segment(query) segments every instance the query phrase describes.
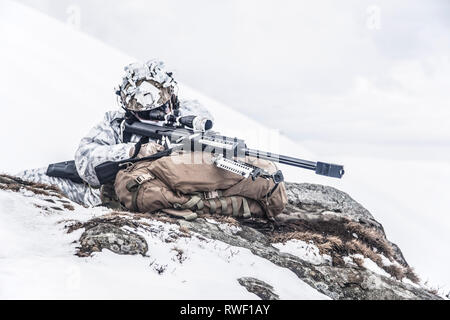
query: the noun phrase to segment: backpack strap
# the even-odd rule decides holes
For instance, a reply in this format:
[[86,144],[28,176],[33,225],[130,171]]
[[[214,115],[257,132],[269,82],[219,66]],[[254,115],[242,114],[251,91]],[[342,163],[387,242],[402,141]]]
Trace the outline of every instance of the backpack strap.
[[122,139],[124,143],[128,143],[131,142],[132,133],[128,132],[123,132],[123,136]]
[[197,195],[192,195],[191,197],[186,203],[182,204],[174,203],[174,209],[162,209],[162,211],[166,213],[177,217],[181,217],[189,221],[191,220],[195,220],[197,218],[197,214],[192,210],[196,205],[198,209],[203,209],[203,202],[201,198]]
[[251,213],[249,207],[247,199],[244,197],[242,197],[243,203],[243,216],[244,218],[248,218],[251,217]]
[[[213,198],[203,200],[200,195],[194,193],[186,203],[182,204],[174,204],[174,209],[188,209],[194,211],[201,211],[205,208],[204,201],[208,201],[208,205],[207,209],[209,214],[214,214],[218,212],[219,206],[221,209],[220,213],[224,215],[229,215],[229,206],[227,202],[228,197],[231,201],[232,215],[237,218],[240,214],[240,208],[238,198],[237,196]],[[251,214],[249,206],[248,201],[245,197],[238,197],[242,199],[242,210],[243,212],[242,217],[247,218],[251,217]]]
[[134,180],[130,181],[129,181],[126,186],[127,190],[132,194],[132,202],[131,200],[132,207],[132,211],[135,212],[139,212],[139,209],[137,205],[137,197],[141,184],[140,184]]
[[239,209],[237,200],[238,199],[234,196],[229,197],[231,198],[232,208],[232,212],[233,216],[237,217],[239,214]]
[[222,214],[228,214],[228,206],[225,198],[219,198],[219,200],[221,204],[222,212],[221,210]]
[[[196,195],[193,195],[187,202],[181,205],[180,204],[180,208],[185,209],[190,209],[192,208],[201,201],[201,200],[200,196]],[[203,209],[203,201],[201,204]]]
[[128,191],[132,194],[132,208],[133,212],[139,212],[139,209],[137,203],[137,199],[138,193],[140,189],[144,182],[154,179],[154,176],[148,173],[139,176],[132,180],[127,183],[126,187]]
[[214,199],[209,199],[208,201],[210,205],[209,213],[210,212],[212,214],[214,214],[215,213],[217,208],[216,203]]
[[143,144],[145,144],[149,142],[149,137],[143,137],[145,136],[141,137],[139,141],[135,144],[134,148],[134,152],[132,156],[131,155],[131,159],[134,159],[138,154]]
[[197,204],[197,209],[199,210],[203,210],[204,206],[203,200],[201,199]]

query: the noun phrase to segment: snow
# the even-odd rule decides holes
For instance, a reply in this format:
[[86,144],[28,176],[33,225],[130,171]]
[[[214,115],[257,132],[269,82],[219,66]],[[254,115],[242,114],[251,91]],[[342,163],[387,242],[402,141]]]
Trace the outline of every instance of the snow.
[[[123,74],[123,67],[136,60],[60,22],[14,2],[3,0],[0,4],[0,39],[2,46],[0,53],[0,88],[2,123],[0,130],[2,154],[0,158],[0,171],[14,173],[22,169],[45,166],[49,163],[71,159],[81,139],[97,121],[101,120],[105,111],[117,108],[114,91]],[[450,229],[448,186],[450,179],[450,167],[448,162],[439,158],[425,161],[388,158],[385,151],[370,157],[357,157],[353,151],[344,156],[326,138],[307,141],[301,146],[280,134],[277,130],[269,129],[237,111],[204,95],[180,83],[180,97],[198,100],[212,112],[216,120],[215,127],[224,134],[246,138],[247,146],[312,160],[317,160],[345,164],[346,173],[342,180],[326,178],[305,170],[282,166],[286,180],[330,185],[346,192],[368,209],[385,228],[388,238],[399,245],[408,261],[423,278],[446,289],[450,284],[448,265],[450,258],[446,236]],[[19,206],[19,202],[2,196],[1,239],[14,245],[8,252],[24,250],[20,265],[39,264],[50,279],[56,272],[50,263],[71,270],[71,262],[60,256],[49,258],[41,240],[44,229],[58,239],[58,231],[49,228],[42,215],[35,219],[27,215],[19,221],[3,212],[8,205]],[[378,92],[364,78],[355,83],[355,94],[332,101],[327,112],[319,114],[324,127],[332,126],[336,119],[332,110],[342,110],[333,104],[345,105],[350,99],[355,106],[369,97],[378,100],[383,93]],[[117,259],[128,261],[129,257],[118,257],[102,253],[83,266],[83,278],[96,279],[96,272],[102,273],[100,266]],[[410,113],[408,100],[393,94],[387,97],[389,104],[380,109],[371,110],[367,117],[390,112],[390,106],[401,104],[404,108],[396,116],[401,117],[403,113]],[[399,133],[403,129],[394,122],[374,128],[377,135],[382,134],[388,139],[391,133]],[[415,123],[421,132],[432,132],[433,136],[448,135],[448,127],[433,128],[426,123]],[[32,237],[28,242],[17,236],[7,227],[6,221],[16,227],[18,232],[31,232]],[[394,71],[393,76],[404,81],[411,69],[406,67]],[[2,269],[1,280],[8,281],[7,272],[19,278],[12,265],[11,270]],[[311,104],[330,103],[317,97],[310,97]],[[430,88],[431,83],[414,83],[415,88]],[[30,288],[30,295],[40,290],[46,290],[43,285]],[[304,145],[321,151],[320,158]],[[27,259],[25,253],[31,253],[31,248],[40,249]],[[363,145],[372,143],[360,136]],[[420,108],[418,118],[428,111]],[[60,249],[68,253],[73,248],[65,247]],[[54,221],[55,216],[46,216],[47,221]],[[442,112],[435,115],[445,122]],[[420,78],[420,70],[416,71],[414,78]],[[7,248],[2,248],[2,258],[6,253]],[[354,136],[354,132],[342,132]],[[403,147],[408,153],[408,144]],[[126,266],[133,270],[132,263]],[[52,282],[48,286],[59,286]],[[317,121],[310,122],[313,127]],[[91,294],[100,294],[100,290]],[[36,273],[32,273],[40,281]],[[308,110],[313,113],[315,108]]]
[[[149,228],[138,230],[146,240],[150,248],[147,256],[134,256],[118,255],[106,250],[87,258],[81,258],[74,255],[76,248],[74,241],[80,237],[82,229],[69,234],[63,230],[64,222],[72,219],[83,221],[105,213],[105,209],[88,209],[73,203],[75,210],[61,214],[57,209],[50,213],[35,206],[43,201],[22,193],[16,193],[9,191],[0,191],[0,258],[0,299],[98,299],[102,298],[119,299],[258,299],[255,295],[249,292],[236,281],[241,277],[254,277],[271,284],[281,299],[328,299],[302,281],[290,270],[277,266],[266,260],[252,254],[250,250],[231,246],[219,241],[211,240],[202,240],[197,237],[185,238],[180,237],[169,243],[165,241],[178,231],[178,226],[155,221],[148,220]],[[181,261],[176,257],[177,250],[182,250],[183,254]],[[165,271],[159,275],[157,269],[162,267]]]
[[363,267],[372,272],[376,274],[390,278],[392,276],[391,275],[381,268],[373,261],[371,259],[367,258],[360,254],[355,254],[350,256],[353,258],[358,258],[363,260]]
[[284,242],[286,243],[277,243],[271,244],[282,252],[291,254],[297,256],[303,260],[315,265],[326,264],[331,266],[331,257],[328,255],[321,255],[318,248],[312,241],[308,242],[296,239],[295,239]]

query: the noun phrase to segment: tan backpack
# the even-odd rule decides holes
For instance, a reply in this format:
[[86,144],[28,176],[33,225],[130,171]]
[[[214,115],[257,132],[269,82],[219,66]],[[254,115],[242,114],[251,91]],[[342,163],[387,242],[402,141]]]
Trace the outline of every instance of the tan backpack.
[[[190,153],[178,153],[152,161],[146,161],[138,162],[119,172],[115,180],[115,191],[118,198],[125,207],[134,212],[153,212],[160,210],[189,219],[195,218],[197,213],[221,214],[247,218],[251,216],[272,218],[283,210],[287,202],[286,190],[283,182],[275,186],[274,180],[259,177],[254,180],[217,167],[213,162],[213,156],[209,153],[194,152]],[[274,163],[267,161],[246,156],[245,162],[265,170],[271,174],[275,173],[277,169]]]

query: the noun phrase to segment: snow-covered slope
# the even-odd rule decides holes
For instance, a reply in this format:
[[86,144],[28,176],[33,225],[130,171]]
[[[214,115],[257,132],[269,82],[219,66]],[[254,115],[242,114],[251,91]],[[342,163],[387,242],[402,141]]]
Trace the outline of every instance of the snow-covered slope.
[[[205,241],[196,237],[178,237],[179,227],[175,225],[149,220],[145,229],[140,229],[139,234],[144,237],[149,246],[147,256],[135,255],[118,255],[106,250],[99,254],[89,258],[81,258],[74,255],[77,244],[73,242],[79,239],[83,229],[68,233],[63,228],[74,220],[81,222],[106,214],[109,210],[103,208],[87,209],[72,202],[73,210],[67,210],[59,197],[37,196],[31,192],[17,193],[9,191],[0,191],[0,239],[4,244],[0,249],[0,299],[99,299],[103,298],[122,299],[257,299],[255,295],[249,292],[235,280],[241,277],[256,277],[277,288],[276,293],[282,299],[323,299],[327,298],[305,283],[289,270],[275,265],[251,253],[248,249],[231,246],[219,241]],[[272,274],[277,274],[275,284]],[[49,205],[49,200],[55,201]]]
[[[0,159],[0,171],[14,173],[25,168],[46,166],[50,162],[71,159],[80,139],[102,116],[105,111],[117,108],[113,89],[121,77],[123,66],[135,60],[57,21],[14,2],[2,1],[0,5],[0,89],[2,124],[0,128],[2,155]],[[383,223],[389,236],[402,247],[409,262],[418,268],[419,273],[425,279],[436,279],[443,283],[450,283],[445,261],[450,261],[450,254],[442,240],[442,234],[448,231],[449,221],[444,219],[439,225],[430,220],[429,225],[422,223],[423,215],[419,211],[427,210],[427,200],[419,199],[420,189],[415,194],[404,197],[405,191],[388,180],[391,163],[356,158],[317,159],[311,152],[292,141],[263,126],[234,110],[205,96],[182,84],[180,90],[180,97],[197,99],[212,112],[216,120],[216,128],[225,134],[246,138],[248,146],[313,160],[321,160],[345,164],[347,173],[342,180],[323,178],[305,170],[283,167],[287,180],[312,182],[331,185],[347,192],[364,205]],[[40,240],[40,222],[31,218],[16,220],[17,229],[24,228],[33,228],[31,244]],[[45,248],[27,247],[24,243],[28,256],[44,260],[49,257]],[[8,205],[19,207],[19,199],[4,199],[1,219],[15,219],[8,215]],[[370,175],[386,174],[385,184],[370,184]],[[11,232],[0,233],[2,242],[15,242],[7,237],[14,236]],[[102,272],[101,268],[87,267],[92,276]],[[21,264],[35,264],[34,258],[25,259],[23,254]],[[444,171],[445,176],[450,178],[450,172]],[[384,173],[370,170],[380,168]],[[435,209],[439,206],[434,203],[430,207]],[[63,263],[70,265],[72,258]],[[111,255],[110,259],[120,259]],[[411,169],[418,169],[412,164]],[[33,255],[31,249],[37,250]],[[153,57],[150,51],[148,57]]]

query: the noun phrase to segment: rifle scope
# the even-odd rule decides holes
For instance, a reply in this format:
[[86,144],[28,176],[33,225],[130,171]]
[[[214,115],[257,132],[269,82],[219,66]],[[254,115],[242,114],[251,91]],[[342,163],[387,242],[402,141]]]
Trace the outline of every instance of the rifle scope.
[[165,121],[170,124],[180,125],[194,130],[195,131],[200,131],[204,132],[211,129],[213,126],[212,120],[203,117],[191,115],[181,117],[177,117],[172,114],[167,114],[160,110],[151,110],[148,114],[148,119],[155,121]]

